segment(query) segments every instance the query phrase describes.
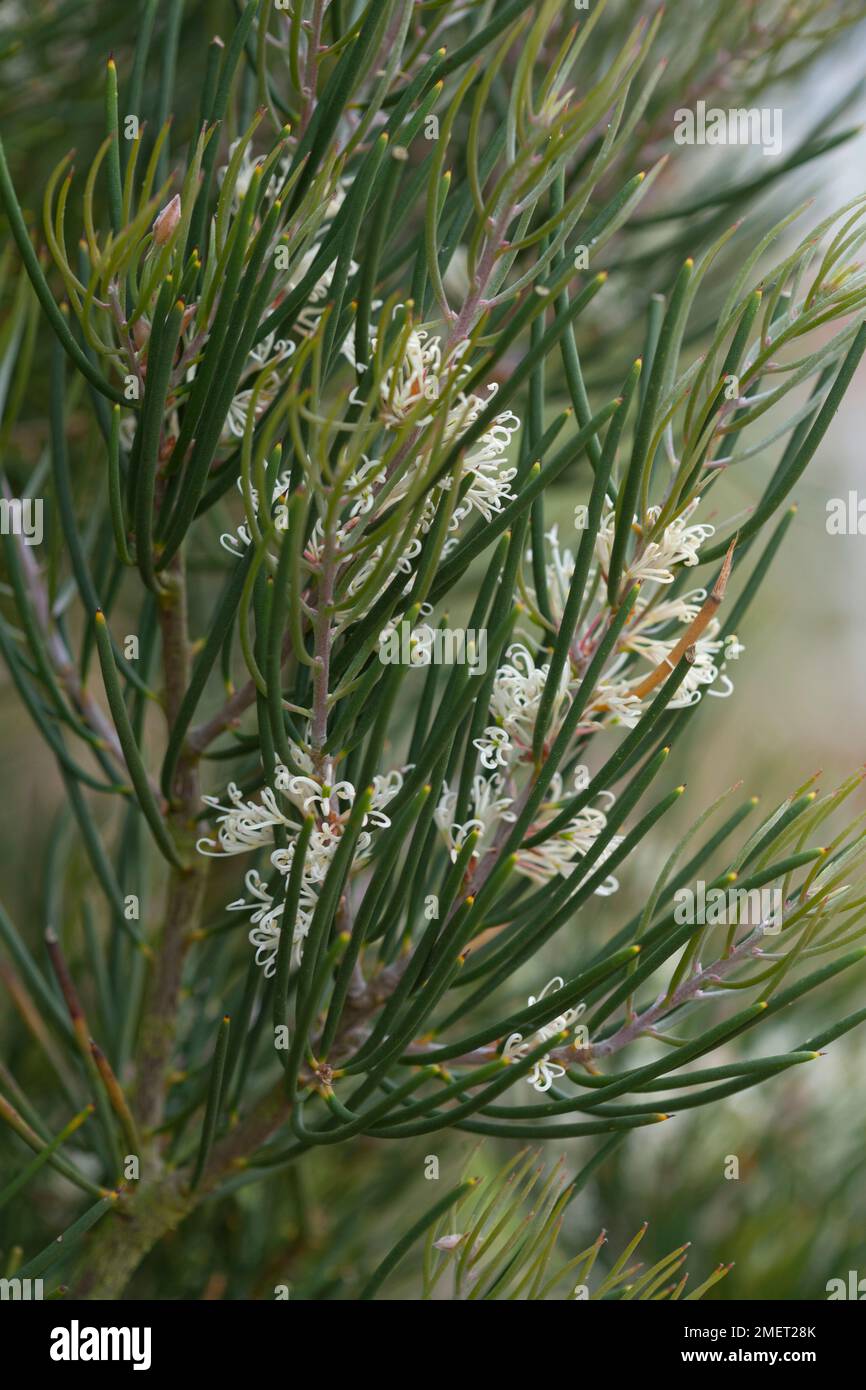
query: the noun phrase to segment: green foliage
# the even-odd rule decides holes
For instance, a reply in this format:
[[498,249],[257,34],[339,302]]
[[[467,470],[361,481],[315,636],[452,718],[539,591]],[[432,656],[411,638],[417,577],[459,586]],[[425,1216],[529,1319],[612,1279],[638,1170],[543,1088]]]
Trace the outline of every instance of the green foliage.
[[[444,1276],[450,1282],[453,1298],[470,1300],[587,1300],[600,1299],[677,1300],[682,1297],[690,1275],[683,1271],[688,1246],[677,1247],[645,1270],[642,1261],[630,1262],[647,1231],[645,1223],[603,1275],[589,1282],[606,1241],[605,1232],[566,1263],[551,1269],[566,1210],[583,1182],[569,1184],[557,1167],[548,1174],[537,1163],[539,1153],[520,1152],[489,1180],[476,1180],[454,1200],[452,1209],[430,1226],[425,1244],[422,1298],[431,1298]],[[686,1295],[686,1299],[698,1299],[729,1272],[723,1265]],[[430,1214],[421,1221],[431,1222]]]
[[[807,782],[739,838],[757,800],[709,808],[669,853],[662,821],[684,794],[678,747],[694,719],[709,738],[706,696],[729,693],[760,585],[794,515],[788,498],[820,445],[866,347],[865,195],[814,226],[807,206],[731,224],[730,217],[848,137],[833,112],[767,173],[680,193],[668,134],[683,93],[718,91],[720,52],[741,54],[725,75],[740,104],[801,73],[858,14],[853,4],[781,4],[761,29],[748,6],[709,5],[685,43],[661,11],[600,0],[573,27],[561,4],[250,3],[211,45],[189,25],[204,7],[142,6],[135,51],[106,66],[102,136],[87,140],[83,179],[66,154],[44,181],[39,220],[19,203],[20,156],[0,154],[0,192],[11,236],[1,263],[8,320],[0,342],[4,497],[47,497],[45,555],[6,535],[0,645],[18,696],[55,760],[66,798],[50,843],[47,944],[0,912],[8,981],[24,1027],[48,1064],[31,1087],[4,1066],[0,1107],[22,1168],[0,1199],[62,1175],[67,1237],[25,1266],[88,1296],[120,1296],[137,1264],[181,1219],[200,1224],[209,1204],[242,1205],[247,1184],[297,1176],[309,1152],[460,1131],[506,1140],[619,1139],[804,1066],[864,1015],[834,1020],[782,1054],[750,1052],[741,1040],[866,956],[862,821],[836,828],[859,776],[822,795]],[[416,1238],[426,1237],[423,1297],[448,1273],[457,1297],[549,1298],[588,1282],[600,1242],[550,1271],[572,1185],[522,1152],[499,1176],[446,1193],[349,1296],[372,1297]],[[681,1297],[682,1248],[635,1276],[631,1261],[639,1232],[590,1296]],[[655,859],[638,914],[607,936],[597,928],[598,903]],[[14,443],[44,336],[50,365],[36,409],[47,418],[45,457]],[[696,884],[734,894],[733,916],[682,919],[678,893]],[[705,520],[730,470],[745,478],[749,514]],[[343,1296],[343,1280],[308,1270],[308,1296]],[[560,537],[562,496],[577,511],[574,550]],[[129,1219],[120,1257],[113,1210]],[[82,1216],[67,1184],[89,1194]]]

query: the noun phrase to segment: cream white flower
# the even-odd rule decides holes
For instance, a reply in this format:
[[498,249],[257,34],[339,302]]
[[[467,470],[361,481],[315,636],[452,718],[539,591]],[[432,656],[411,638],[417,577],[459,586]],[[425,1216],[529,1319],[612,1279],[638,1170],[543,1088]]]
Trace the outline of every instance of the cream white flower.
[[[383,422],[389,426],[401,425],[411,413],[418,425],[428,424],[433,417],[429,411],[418,415],[417,408],[420,402],[427,402],[431,405],[440,398],[441,355],[439,338],[429,338],[426,332],[413,330],[408,335],[402,359],[396,366],[389,367],[384,374],[380,386],[380,411]],[[446,437],[455,430],[450,415],[446,430]],[[371,341],[371,349],[375,351],[377,341],[374,335]]]
[[581,719],[581,730],[602,728],[608,725],[622,725],[628,728],[635,727],[645,708],[644,702],[634,694],[628,682],[623,680],[616,681],[604,680],[597,686],[593,697]]
[[[567,1031],[584,1013],[586,1005],[582,1003],[577,1006],[568,1009],[542,1026],[526,1040],[520,1032],[512,1033],[505,1042],[502,1055],[512,1060],[522,1059],[545,1042],[560,1033]],[[549,1090],[554,1080],[565,1075],[565,1069],[558,1063],[551,1061],[549,1054],[545,1054],[533,1067],[526,1080],[539,1094]],[[532,1006],[545,998],[550,991],[557,991],[563,987],[563,978],[557,976],[548,982],[538,997],[529,996],[528,1006]]]
[[449,846],[452,862],[456,860],[468,836],[475,830],[479,835],[477,853],[481,852],[484,841],[490,838],[502,820],[514,820],[510,810],[513,798],[502,794],[504,783],[500,773],[488,778],[476,774],[473,780],[470,802],[471,815],[464,823],[455,823],[452,819],[458,795],[445,785],[433,817],[437,827],[445,833]]
[[[239,789],[231,783],[227,794],[229,805],[223,806],[216,797],[204,797],[205,803],[220,811],[217,839],[203,837],[196,846],[202,854],[216,856],[244,853],[274,844],[276,826],[284,827],[287,845],[274,848],[269,858],[273,868],[284,880],[290,874],[297,845],[299,823],[280,808],[277,792],[304,816],[312,814],[314,821],[303,866],[299,906],[293,926],[291,963],[295,968],[300,962],[320,891],[341,840],[357,794],[352,783],[344,780],[332,782],[314,772],[312,761],[302,748],[291,748],[298,772],[279,764],[275,771],[275,786],[263,788],[259,801],[245,801]],[[274,973],[281,932],[281,917],[284,910],[284,893],[273,895],[255,868],[244,877],[248,896],[228,904],[229,910],[249,913],[252,927],[248,937],[256,950],[256,960],[268,977]],[[352,870],[363,867],[372,847],[374,831],[391,824],[384,809],[402,787],[402,772],[374,776],[372,801],[353,850]]]
[[[314,333],[324,311],[336,269],[336,258],[323,272],[311,289],[307,302],[300,310],[296,316],[291,330],[300,337],[307,337]],[[321,242],[316,242],[306,252],[287,276],[276,299],[276,305],[304,280],[321,250]],[[359,268],[359,264],[350,258],[348,270],[350,275],[356,274]]]
[[[649,581],[659,584],[673,583],[675,565],[693,566],[699,563],[699,547],[714,534],[715,527],[707,524],[687,524],[702,500],[696,496],[664,530],[661,540],[649,542],[626,569],[624,579]],[[614,537],[616,520],[613,506],[608,500],[603,513],[596,543],[596,555],[604,574],[608,572]],[[650,530],[660,516],[660,508],[654,507],[647,510],[644,530]],[[639,524],[636,517],[633,524]]]
[[203,796],[204,803],[220,812],[217,840],[202,836],[197,843],[197,850],[205,856],[218,857],[248,852],[273,842],[273,831],[276,826],[289,827],[292,823],[277,804],[275,792],[269,786],[263,789],[260,802],[245,801],[239,788],[232,781],[227,788],[228,806],[222,805],[218,797]]
[[706,589],[698,588],[675,598],[656,601],[640,596],[635,605],[636,617],[629,627],[630,640],[634,635],[649,629],[657,628],[674,621],[687,625],[694,620],[707,597]]
[[[420,429],[431,423],[437,413],[436,404],[449,392],[447,414],[442,426],[441,442],[447,444],[464,435],[496,395],[496,383],[487,386],[487,398],[459,390],[459,382],[471,369],[461,360],[469,344],[462,342],[444,361],[440,339],[414,328],[407,336],[401,361],[385,370],[379,388],[380,419],[390,428],[398,428],[408,420]],[[517,472],[513,467],[502,468],[502,458],[521,422],[510,410],[497,415],[462,462],[458,486],[466,479],[470,481],[449,523],[453,530],[474,510],[488,521],[514,498],[510,485]],[[416,479],[421,460],[406,470],[388,496],[391,503],[401,499]],[[345,342],[343,351],[357,368],[352,337]],[[446,491],[452,484],[449,477],[439,481],[438,488]],[[360,402],[356,389],[349,398],[354,403]],[[376,351],[376,335],[371,336],[371,351]]]
[[[433,405],[438,401],[454,378],[466,375],[469,369],[460,360],[467,347],[466,343],[459,345],[447,362],[443,362],[440,338],[428,336],[425,330],[412,330],[408,333],[401,361],[385,371],[380,384],[380,415],[385,424],[392,427],[401,425],[410,417],[417,426],[427,425],[434,418]],[[488,402],[475,394],[466,395],[459,391],[452,394],[444,430],[444,438],[446,442],[465,432]],[[346,343],[345,351],[356,366],[353,343]],[[371,350],[376,351],[377,337],[371,335]],[[429,410],[418,410],[422,402],[429,403]],[[495,392],[495,386],[490,388],[491,397]]]
[[[370,607],[400,573],[406,575],[408,592],[423,539],[435,520],[439,497],[456,483],[452,477],[442,478],[427,496],[412,531],[405,535],[405,544],[384,569],[380,565],[387,551],[385,542],[366,545],[355,534],[360,518],[372,512],[386,473],[381,460],[365,457],[344,484],[344,509],[330,541],[339,555],[354,549],[356,558],[341,601],[346,605],[368,586],[371,576],[377,575],[375,588],[365,595],[365,604]],[[504,466],[504,455],[520,422],[509,410],[498,415],[463,459],[459,478],[460,497],[448,522],[452,533],[474,511],[488,522],[514,498],[510,486],[517,469]],[[427,341],[423,331],[410,333],[402,365],[387,371],[380,388],[381,419],[391,427],[403,422],[420,400],[438,401],[442,372],[466,373],[456,352],[449,367],[443,368],[438,340]],[[292,340],[264,341],[252,365],[273,373],[254,397],[255,388],[243,389],[235,397],[228,412],[226,430],[229,435],[244,435],[252,408],[257,418],[272,401],[281,383],[276,367],[295,350]],[[459,392],[450,403],[444,430],[445,443],[460,436],[474,422],[489,400]],[[413,486],[426,462],[423,446],[388,488],[388,506],[402,501]],[[321,563],[325,541],[322,518],[317,519],[305,544],[304,559],[315,570]],[[221,538],[223,546],[237,556],[251,543],[247,522]],[[314,319],[320,315],[330,282],[330,271],[318,283],[310,299]],[[342,350],[354,361],[353,337],[349,336]],[[449,535],[442,550],[445,555],[457,544],[457,537]],[[304,272],[303,263],[289,280],[299,279]],[[430,415],[417,421],[420,426],[429,421]],[[254,494],[254,505],[257,511],[260,500]],[[490,400],[497,388],[489,387]],[[356,391],[349,398],[357,402]]]
[[[524,749],[531,747],[533,732],[549,671],[549,663],[537,667],[529,650],[519,642],[507,648],[506,655],[509,660],[496,670],[491,695],[490,710],[514,743]],[[552,733],[557,730],[567,711],[569,701],[568,688],[569,671],[566,663],[554,703],[551,726]]]
[[[516,869],[537,884],[542,885],[557,876],[569,878],[580,866],[580,860],[592,849],[607,825],[607,818],[601,807],[589,805],[582,808],[558,831],[539,844],[529,847],[521,847],[516,853]],[[531,836],[554,820],[561,811],[565,799],[561,779],[558,774],[552,781],[547,800],[540,807],[539,814],[531,829]],[[622,836],[613,835],[593,865],[593,872],[604,864],[622,842]],[[619,888],[618,880],[609,875],[595,891],[598,896],[609,896]],[[584,790],[583,768],[576,769],[575,790]],[[615,799],[612,793],[604,791],[599,794],[611,805]]]
[[[491,777],[476,775],[473,780],[467,819],[460,823],[453,821],[457,794],[444,785],[434,816],[435,824],[445,835],[453,863],[471,834],[478,833],[475,855],[481,857],[490,850],[499,824],[514,822],[513,798],[506,794],[503,775],[497,772]],[[515,870],[540,886],[557,876],[569,878],[580,865],[580,859],[588,853],[607,826],[607,817],[599,806],[586,806],[574,815],[560,830],[538,845],[515,850]],[[528,832],[529,838],[554,820],[561,811],[565,800],[562,778],[558,773],[552,780],[548,795]],[[614,834],[597,859],[593,868],[602,866],[623,840]],[[595,891],[600,897],[615,892],[619,885],[614,876],[608,876]],[[577,768],[575,790],[584,790],[583,768]],[[604,791],[598,795],[612,804],[614,800],[612,793]]]
[[[241,556],[251,543],[250,527],[245,519],[234,532],[223,533],[220,537],[220,545],[236,558]],[[272,508],[287,494],[290,484],[290,471],[285,471],[276,478],[271,499]],[[254,514],[258,516],[260,504],[258,492],[255,487],[250,487]],[[275,523],[278,529],[282,529],[279,508]],[[239,478],[237,482],[238,491],[243,492],[243,480]]]
[[482,766],[490,770],[494,770],[499,767],[507,767],[513,750],[513,746],[506,731],[496,726],[490,726],[485,729],[482,737],[473,740],[473,745],[479,752]]
[[[670,701],[669,708],[673,709],[686,707],[699,703],[703,687],[709,695],[725,697],[733,692],[733,683],[719,668],[719,654],[723,662],[731,656],[726,644],[716,636],[720,630],[719,621],[712,619],[702,634],[692,645],[692,660],[678,689]],[[650,632],[638,631],[630,634],[627,645],[629,649],[635,651],[653,667],[666,663],[670,669],[675,669],[672,654],[678,642],[677,637],[661,638]],[[744,649],[737,643],[733,650],[737,656]],[[712,689],[716,682],[720,682],[721,689]],[[637,677],[634,684],[639,684],[641,677]]]
[[745,651],[745,647],[739,640],[736,634],[728,634],[724,640],[724,656],[725,660],[736,660]]
[[558,528],[555,524],[545,536],[549,549],[549,559],[545,565],[549,601],[552,613],[557,623],[561,620],[569,592],[574,571],[575,557],[571,550],[560,546],[558,535]]
[[270,378],[257,390],[253,387],[245,387],[234,396],[228,409],[223,434],[224,440],[230,437],[243,438],[249,419],[250,411],[254,410],[254,418],[258,419],[272,402],[278,392],[281,382],[274,369],[295,352],[295,344],[290,340],[276,340],[274,334],[270,334],[250,352],[243,375],[270,373]]
[[[500,463],[501,450],[487,441],[490,437],[484,435],[481,449],[465,458],[462,465],[462,478],[471,480],[451,518],[450,527],[454,529],[475,510],[488,522],[514,498],[510,485],[517,473],[516,467],[501,468]],[[515,422],[512,432],[518,427],[517,417],[512,417]]]

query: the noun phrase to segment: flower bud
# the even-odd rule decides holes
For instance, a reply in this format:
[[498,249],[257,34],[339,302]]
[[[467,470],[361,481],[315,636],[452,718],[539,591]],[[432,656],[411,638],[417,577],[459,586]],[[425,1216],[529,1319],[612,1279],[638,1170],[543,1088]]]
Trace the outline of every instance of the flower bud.
[[131,330],[133,341],[136,348],[140,351],[147,346],[150,336],[151,328],[148,322],[145,318],[141,317],[135,320]]
[[181,216],[181,204],[180,195],[176,194],[158,214],[152,226],[152,232],[155,244],[161,246],[166,244],[179,224]]
[[464,1233],[455,1233],[441,1237],[433,1242],[434,1247],[441,1251],[451,1251],[457,1247],[464,1238]]

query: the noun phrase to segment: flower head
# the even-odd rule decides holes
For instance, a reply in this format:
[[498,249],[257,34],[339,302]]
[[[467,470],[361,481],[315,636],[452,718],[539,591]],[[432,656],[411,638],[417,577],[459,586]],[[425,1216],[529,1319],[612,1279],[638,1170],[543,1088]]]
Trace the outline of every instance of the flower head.
[[[490,705],[491,711],[512,741],[525,750],[531,746],[535,725],[550,669],[548,662],[538,667],[527,647],[515,642],[506,650],[507,662],[497,669],[494,679]],[[563,671],[554,702],[552,725],[556,729],[567,711],[569,700],[567,688],[569,673],[566,666]]]
[[[294,862],[300,829],[299,815],[314,817],[301,874],[300,900],[292,929],[292,966],[299,965],[320,892],[345,830],[357,794],[354,785],[346,780],[332,782],[315,772],[311,760],[301,747],[291,748],[298,772],[277,764],[273,788],[265,787],[258,802],[245,800],[234,783],[228,787],[228,806],[222,805],[216,797],[204,797],[205,803],[220,811],[217,838],[203,837],[198,843],[199,852],[213,856],[233,855],[275,845],[275,827],[282,827],[287,843],[272,850],[269,862],[278,875],[287,880]],[[285,903],[285,892],[273,893],[255,868],[244,877],[249,899],[241,898],[228,905],[229,910],[248,912],[253,927],[248,937],[256,949],[256,960],[268,977],[275,971]],[[375,831],[391,824],[383,809],[402,787],[402,773],[395,771],[373,778],[373,798],[352,851],[352,871],[362,868],[369,855]]]
[[[583,1003],[565,1010],[555,1018],[542,1025],[526,1040],[520,1032],[513,1033],[506,1039],[502,1055],[512,1060],[521,1059],[548,1040],[570,1028],[584,1013],[586,1005]],[[534,1066],[526,1078],[527,1082],[540,1094],[549,1090],[554,1080],[565,1075],[565,1069],[560,1064],[550,1060],[550,1054],[545,1054]],[[529,996],[528,1006],[532,1006],[545,998],[550,990],[555,992],[563,987],[563,979],[559,975],[548,982],[538,997]]]
[[[673,521],[666,526],[659,541],[650,541],[641,549],[625,571],[624,577],[631,581],[644,580],[660,584],[671,584],[674,579],[674,567],[678,565],[694,566],[698,563],[700,546],[714,534],[715,527],[707,524],[687,524],[702,500],[696,496]],[[609,569],[616,523],[614,506],[608,501],[603,514],[596,542],[596,555],[604,573]],[[653,506],[647,511],[643,530],[650,530],[658,519],[661,509]]]

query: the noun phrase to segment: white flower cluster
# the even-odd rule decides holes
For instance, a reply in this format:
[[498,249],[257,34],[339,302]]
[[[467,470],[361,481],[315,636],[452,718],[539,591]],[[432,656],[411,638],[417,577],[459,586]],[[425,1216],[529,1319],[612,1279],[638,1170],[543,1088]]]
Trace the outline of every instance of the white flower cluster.
[[[507,766],[514,752],[525,753],[531,749],[533,733],[549,671],[549,664],[537,666],[527,646],[515,642],[506,651],[507,661],[496,670],[491,693],[490,709],[497,723],[484,729],[483,736],[475,740],[475,746],[480,752],[482,765],[488,768]],[[568,693],[568,671],[566,666],[554,702],[551,724],[554,731],[558,729],[566,713],[570,700]]]
[[[448,413],[441,427],[441,443],[450,444],[467,432],[497,393],[495,382],[487,386],[488,399],[459,389],[459,382],[471,369],[461,359],[469,344],[462,342],[444,362],[439,337],[429,338],[424,330],[411,330],[407,338],[401,362],[385,371],[380,384],[380,419],[389,428],[399,428],[409,419],[419,430],[434,420],[434,404],[448,395]],[[470,483],[450,519],[453,530],[475,509],[487,521],[515,497],[509,486],[516,474],[514,467],[502,468],[502,458],[521,422],[510,410],[498,414],[463,461],[458,486],[468,477]],[[417,475],[419,464],[406,470],[388,497],[393,503],[406,495]],[[343,351],[356,366],[353,340],[347,340]],[[450,488],[451,480],[446,478],[438,486],[444,490]],[[425,411],[418,406],[427,401],[432,409]],[[371,338],[371,350],[376,350],[376,337]],[[357,390],[349,398],[357,404]]]
[[[200,838],[197,847],[201,854],[219,857],[251,852],[275,844],[275,829],[283,826],[288,842],[271,850],[270,863],[284,881],[290,874],[298,840],[297,812],[315,817],[304,862],[299,907],[293,928],[291,964],[296,968],[302,959],[304,942],[310,928],[319,893],[344,831],[357,793],[348,780],[330,784],[314,773],[311,761],[300,748],[292,748],[293,758],[303,772],[296,774],[280,763],[276,769],[274,788],[265,787],[259,801],[245,800],[235,783],[227,788],[228,805],[222,805],[217,797],[204,797],[205,803],[219,811],[217,838]],[[253,927],[248,937],[256,949],[256,960],[268,977],[274,973],[284,907],[284,892],[272,893],[257,869],[252,869],[244,876],[249,900],[242,898],[228,904],[228,910],[249,913]],[[361,868],[368,858],[374,830],[391,824],[384,809],[402,787],[402,773],[395,771],[385,776],[374,777],[372,807],[364,818],[353,856],[353,869]],[[280,794],[296,813],[293,817],[281,808]]]
[[[700,497],[695,497],[665,529],[660,541],[650,541],[623,574],[624,581],[646,580],[658,584],[671,584],[675,578],[674,567],[678,565],[695,566],[699,560],[698,552],[701,545],[714,534],[714,527],[706,524],[688,524],[700,502]],[[606,498],[607,504],[603,513],[596,543],[596,554],[603,573],[608,572],[615,529],[615,512],[612,504]],[[654,507],[647,511],[645,529],[651,529],[660,515],[660,508]]]
[[[661,541],[648,543],[629,569],[629,578],[640,578],[644,586],[617,647],[583,711],[576,734],[584,735],[612,724],[637,725],[659,681],[643,692],[647,675],[666,665],[674,669],[672,656],[700,612],[708,594],[700,588],[675,598],[664,598],[663,586],[672,583],[676,566],[697,564],[701,544],[714,532],[711,526],[690,522],[700,499],[694,499],[662,533]],[[435,816],[446,838],[454,861],[472,833],[478,834],[476,854],[481,857],[490,849],[499,823],[515,820],[515,776],[521,764],[531,761],[533,736],[550,672],[550,663],[539,664],[526,643],[513,642],[493,677],[489,708],[492,721],[473,741],[482,771],[474,778],[465,820],[454,822],[457,794],[445,787]],[[595,804],[585,806],[548,838],[516,852],[516,870],[541,886],[556,876],[569,877],[608,826],[605,811]],[[714,695],[730,694],[732,683],[720,670],[721,662],[738,656],[743,649],[735,637],[721,642],[718,621],[711,619],[691,643],[693,659],[670,705],[676,709],[696,703],[705,690]],[[552,701],[546,733],[547,742],[559,732],[610,614],[605,602],[599,599],[582,619]],[[561,621],[575,570],[575,555],[560,546],[556,527],[548,534],[549,554],[546,571],[550,610],[555,622]],[[557,773],[526,837],[532,839],[559,818],[568,799]],[[609,561],[614,528],[612,507],[608,506],[595,545],[596,576],[589,575],[588,593],[594,593]],[[612,836],[597,861],[600,866],[615,852],[623,837]],[[619,886],[612,876],[596,891],[611,893]],[[647,516],[647,523],[656,521],[660,512],[654,508]],[[640,671],[634,672],[634,656],[640,657]],[[582,780],[574,789],[581,792],[588,783]],[[587,771],[581,767],[576,774],[582,779]]]
[[[549,1039],[569,1029],[584,1013],[586,1005],[582,1003],[567,1010],[542,1026],[526,1040],[520,1032],[512,1033],[505,1042],[502,1055],[512,1060],[520,1060]],[[549,1090],[554,1080],[565,1075],[565,1069],[560,1064],[550,1060],[550,1054],[545,1054],[534,1066],[526,1078],[527,1082],[540,1094]],[[549,991],[557,991],[563,987],[563,979],[558,976],[549,981],[538,997],[529,996],[528,1006],[532,1006],[545,998]]]
[[[457,485],[461,494],[448,523],[452,534],[473,511],[489,522],[514,497],[509,487],[517,469],[502,466],[503,457],[521,421],[508,410],[497,416],[462,463]],[[408,334],[402,363],[386,372],[380,385],[380,420],[389,429],[403,424],[420,400],[437,401],[444,388],[444,372],[454,372],[459,352],[443,367],[438,339],[427,341],[423,331]],[[453,479],[445,477],[427,497],[413,533],[408,533],[399,552],[386,561],[388,542],[377,543],[366,552],[362,563],[356,565],[346,585],[346,599],[355,597],[379,570],[375,590],[367,594],[367,603],[372,604],[399,573],[405,574],[408,583],[424,537],[436,518],[437,494],[450,489]],[[360,519],[374,508],[378,492],[389,480],[383,461],[365,457],[345,485],[346,510],[332,540],[338,553],[346,554]],[[463,436],[488,402],[477,396],[457,392],[450,405],[442,436],[445,443]],[[413,452],[413,459],[387,490],[387,504],[392,507],[406,497],[424,467],[425,453],[422,445]],[[314,567],[321,562],[325,541],[322,521],[318,519],[306,546],[305,559]],[[355,363],[352,335],[342,344],[345,355]],[[446,539],[442,552],[444,557],[458,541],[453,534]],[[420,428],[433,418],[423,413],[412,421]],[[355,404],[358,400],[356,389],[349,398]],[[497,389],[492,384],[489,388],[490,399]],[[458,375],[469,370],[457,366]]]
[[[236,558],[240,558],[252,540],[248,523],[244,521],[234,532],[223,533],[220,537],[220,545]],[[290,485],[290,470],[284,470],[277,478],[274,485],[271,500],[272,508],[286,494]],[[260,502],[257,488],[251,486],[250,491],[254,515],[259,516]],[[238,478],[237,483],[238,490],[243,494],[244,488],[243,478]],[[282,529],[283,521],[278,512],[275,523],[278,529]]]
[[[240,439],[244,437],[252,409],[254,421],[260,417],[275,398],[281,383],[275,369],[296,351],[292,340],[277,339],[272,332],[251,350],[244,368],[243,377],[256,376],[256,386],[245,387],[234,396],[228,410],[222,435],[223,443],[233,437]],[[191,380],[195,370],[193,366],[187,377]]]
[[[503,457],[521,421],[511,411],[498,414],[462,462],[457,484],[461,494],[448,523],[453,534],[474,511],[488,522],[514,498],[510,486],[517,469],[503,466]],[[445,374],[464,376],[469,366],[459,366],[460,350],[443,366],[438,338],[427,341],[423,331],[409,333],[402,363],[386,372],[380,386],[380,420],[390,429],[403,424],[420,400],[437,401],[445,387]],[[399,572],[411,577],[413,563],[436,516],[437,495],[453,486],[451,477],[443,479],[427,498],[413,534],[408,535],[400,551],[382,566],[387,542],[370,547],[361,563],[356,565],[346,585],[346,598],[351,599],[367,586],[371,576],[382,567],[375,591],[367,596],[372,604]],[[332,540],[337,552],[346,556],[361,518],[373,510],[378,492],[389,479],[383,461],[365,456],[344,484],[345,508]],[[247,389],[236,396],[229,411],[227,431],[242,436],[252,407],[257,417],[273,399],[279,383],[276,373],[256,392]],[[446,443],[463,436],[489,401],[458,390],[452,397],[441,440]],[[414,459],[387,491],[388,506],[398,504],[411,489],[424,465],[424,450],[420,447]],[[267,340],[262,343],[258,359],[250,361],[260,371],[276,366],[294,351],[294,343]],[[313,567],[320,565],[326,541],[321,517],[315,523],[305,549],[305,561]],[[220,538],[223,546],[237,556],[251,543],[247,523]],[[344,353],[354,362],[353,340],[350,334],[343,346]],[[287,475],[282,476],[275,487],[273,501],[286,489]],[[444,557],[458,541],[452,533],[443,546]],[[431,415],[412,416],[419,428],[430,422]],[[326,296],[328,276],[316,287]],[[489,400],[495,395],[496,386],[488,387]],[[254,493],[253,502],[257,511],[260,499]],[[358,402],[355,390],[349,399]]]
[[[497,828],[502,823],[514,822],[514,798],[506,794],[503,776],[498,773],[490,777],[476,775],[473,780],[468,819],[457,824],[453,819],[458,794],[444,785],[434,818],[447,843],[452,861],[456,860],[470,834],[478,833],[475,855],[481,857],[491,849]],[[522,846],[515,853],[515,870],[540,886],[556,877],[570,877],[579,866],[579,861],[588,853],[607,826],[607,816],[599,807],[585,806],[560,829],[543,842],[531,847]],[[530,838],[559,815],[567,798],[562,777],[557,773],[552,780],[548,794],[527,834]],[[614,834],[599,856],[596,864],[599,868],[611,856],[623,838]],[[617,891],[618,883],[612,875],[595,890],[602,897]],[[579,767],[575,774],[575,790],[583,790],[585,769]],[[609,808],[614,800],[613,793],[603,792]]]
[[[580,734],[617,724],[634,728],[648,704],[636,693],[651,670],[665,663],[673,670],[672,656],[684,632],[697,616],[708,594],[699,588],[673,599],[663,599],[662,587],[674,582],[676,567],[698,564],[700,547],[715,531],[711,525],[690,522],[701,500],[697,496],[664,530],[660,540],[649,542],[625,571],[624,578],[644,585],[629,623],[581,719]],[[704,693],[722,697],[730,694],[734,684],[721,670],[721,662],[737,658],[744,649],[735,637],[720,641],[720,623],[713,617],[693,643],[693,660],[669,707],[673,709],[694,705]],[[570,549],[561,547],[556,526],[548,533],[549,555],[545,568],[551,610],[556,621],[562,617],[576,561]],[[572,662],[580,672],[593,652],[607,610],[602,603],[585,622],[572,647]],[[599,579],[606,576],[614,536],[614,510],[607,502],[594,548]],[[635,672],[633,665],[625,672],[630,652],[649,664]],[[658,507],[647,511],[647,530],[658,519]],[[680,632],[670,630],[674,624],[682,625]],[[589,589],[594,585],[590,574]]]
[[[516,867],[528,878],[540,885],[555,876],[570,877],[579,866],[579,862],[593,847],[607,825],[607,815],[598,806],[586,805],[554,834],[539,844],[518,850]],[[530,835],[542,829],[559,815],[567,798],[563,779],[558,772],[552,780],[545,800],[540,807]],[[593,869],[603,866],[622,842],[623,836],[614,834],[600,852]],[[613,875],[609,875],[595,890],[598,896],[607,896],[617,891],[620,884]],[[573,791],[578,792],[585,788],[586,769],[580,766],[575,770]],[[604,799],[608,812],[615,801],[614,793],[604,790],[598,793],[598,799]]]

